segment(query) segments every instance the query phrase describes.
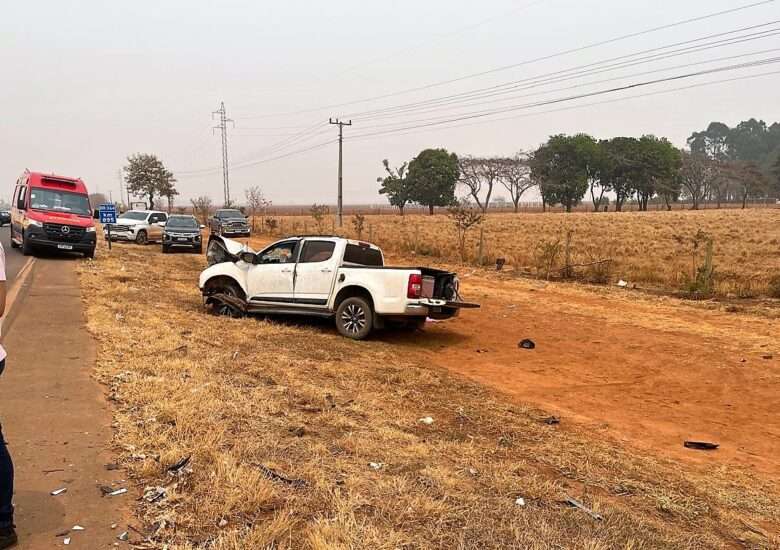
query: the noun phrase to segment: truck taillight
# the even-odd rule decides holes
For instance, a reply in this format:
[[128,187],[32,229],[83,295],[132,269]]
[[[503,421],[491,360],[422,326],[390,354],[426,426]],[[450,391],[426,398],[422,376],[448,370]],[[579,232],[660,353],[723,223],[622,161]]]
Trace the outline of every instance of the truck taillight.
[[413,274],[409,276],[407,294],[407,298],[412,299],[419,299],[422,294],[422,274]]

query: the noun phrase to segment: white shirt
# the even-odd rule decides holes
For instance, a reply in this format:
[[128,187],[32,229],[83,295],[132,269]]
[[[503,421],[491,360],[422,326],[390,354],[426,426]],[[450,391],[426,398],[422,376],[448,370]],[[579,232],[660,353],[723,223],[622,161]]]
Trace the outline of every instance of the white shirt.
[[[1,242],[0,244],[0,281],[6,282],[5,256],[4,249]],[[7,354],[4,348],[0,344],[0,361],[5,359]]]

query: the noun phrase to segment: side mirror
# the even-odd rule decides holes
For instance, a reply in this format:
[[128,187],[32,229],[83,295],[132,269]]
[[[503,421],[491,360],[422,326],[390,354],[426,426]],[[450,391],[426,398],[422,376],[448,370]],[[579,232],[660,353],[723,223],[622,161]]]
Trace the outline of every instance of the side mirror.
[[93,210],[93,219],[99,219],[99,211],[100,210],[97,209]]
[[256,259],[256,255],[254,253],[246,251],[242,251],[238,256],[240,260],[248,264],[252,265],[254,264]]
[[155,223],[161,227],[165,227],[166,223],[165,221],[159,221]]

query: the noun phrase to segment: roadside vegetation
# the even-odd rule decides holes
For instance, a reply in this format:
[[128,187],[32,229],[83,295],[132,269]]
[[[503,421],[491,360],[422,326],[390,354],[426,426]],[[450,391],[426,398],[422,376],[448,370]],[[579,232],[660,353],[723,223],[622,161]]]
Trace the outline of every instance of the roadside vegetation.
[[[463,224],[451,215],[364,215],[359,234],[388,251],[410,258],[423,256],[435,260],[493,267],[498,259],[505,260],[504,271],[520,276],[557,279],[566,273],[565,247],[568,234],[570,241],[569,262],[572,278],[594,283],[616,283],[621,281],[654,291],[687,295],[699,289],[699,295],[738,298],[779,297],[777,278],[780,271],[780,209],[718,210],[661,212],[541,214],[491,214],[479,218],[479,225],[462,232]],[[313,219],[305,216],[277,216],[275,229],[258,236],[268,239],[285,234],[316,231],[317,225]],[[692,284],[702,280],[700,272],[709,238],[712,242],[712,268],[705,285]],[[338,230],[332,217],[319,225],[330,231],[357,238],[358,234],[351,222]]]
[[[377,340],[356,343],[339,337],[329,324],[218,318],[204,314],[196,284],[204,257],[181,254],[161,256],[157,248],[116,245],[110,254],[102,243],[96,260],[81,264],[80,273],[89,327],[101,345],[96,376],[105,384],[115,411],[115,448],[140,498],[133,540],[171,549],[308,548],[688,548],[777,547],[776,527],[780,519],[780,499],[775,483],[737,468],[708,468],[667,462],[644,455],[570,423],[547,424],[547,413],[510,403],[477,384],[464,381],[430,366],[420,355],[399,355],[396,346]],[[604,519],[599,520],[564,501],[571,496]],[[449,218],[433,217],[443,232]]]

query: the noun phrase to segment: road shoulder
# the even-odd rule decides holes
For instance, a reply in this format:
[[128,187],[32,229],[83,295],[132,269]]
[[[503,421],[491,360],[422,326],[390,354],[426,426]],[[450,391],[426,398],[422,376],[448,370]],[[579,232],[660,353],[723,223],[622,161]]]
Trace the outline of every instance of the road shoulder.
[[[85,328],[80,290],[75,260],[36,260],[24,286],[20,288],[12,314],[13,318],[4,335],[4,344],[8,352],[8,367],[0,384],[0,409],[5,434],[15,463],[16,475],[15,490],[16,520],[22,548],[51,548],[67,536],[82,547],[105,547],[114,543],[124,517],[126,496],[102,498],[99,486],[125,487],[120,470],[108,471],[105,465],[113,461],[110,445],[112,435],[110,410],[99,384],[91,377],[96,358],[96,344]],[[66,492],[53,497],[50,492],[67,487]],[[85,531],[71,531],[77,525],[84,527]],[[111,524],[121,524],[112,530]]]

